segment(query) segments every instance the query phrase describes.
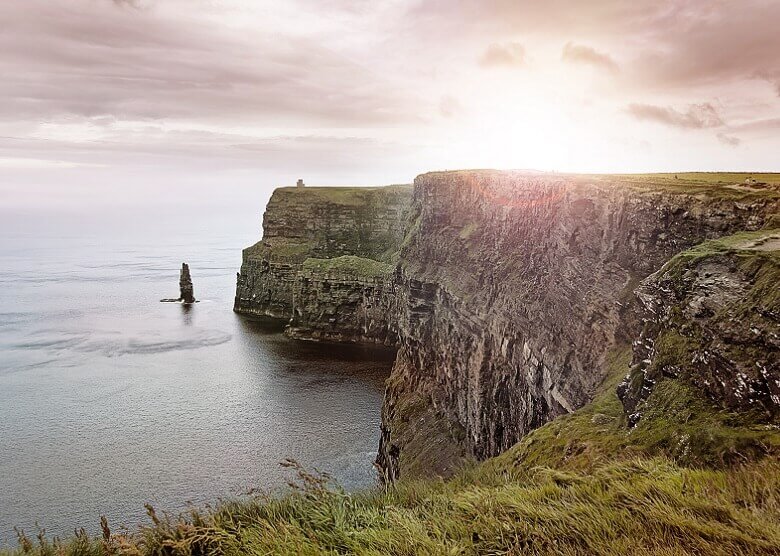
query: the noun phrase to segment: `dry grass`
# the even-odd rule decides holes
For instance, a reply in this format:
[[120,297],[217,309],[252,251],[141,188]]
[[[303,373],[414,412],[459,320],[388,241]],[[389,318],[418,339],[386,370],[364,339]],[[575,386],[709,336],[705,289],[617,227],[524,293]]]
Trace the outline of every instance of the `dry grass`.
[[327,554],[560,554],[776,554],[780,543],[780,464],[772,459],[727,471],[680,468],[664,458],[626,461],[603,466],[587,473],[565,472],[541,466],[511,473],[476,468],[448,482],[408,483],[389,490],[350,495],[299,469],[299,488],[283,499],[258,498],[225,504],[212,511],[192,512],[176,518],[160,517],[149,507],[151,523],[132,536],[115,536],[105,527],[103,537],[91,539],[83,534],[65,543],[23,537],[19,553],[84,555]]

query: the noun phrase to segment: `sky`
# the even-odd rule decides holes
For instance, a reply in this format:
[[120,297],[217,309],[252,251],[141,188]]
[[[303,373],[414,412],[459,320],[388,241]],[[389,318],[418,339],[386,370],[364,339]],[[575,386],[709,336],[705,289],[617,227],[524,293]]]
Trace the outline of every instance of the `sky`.
[[780,171],[780,0],[385,0],[3,0],[0,13],[0,211],[17,211],[48,204],[61,212],[86,206],[252,203],[275,186],[293,184],[297,178],[323,185],[409,183],[419,172],[466,168],[517,168],[564,172],[632,172],[697,170]]

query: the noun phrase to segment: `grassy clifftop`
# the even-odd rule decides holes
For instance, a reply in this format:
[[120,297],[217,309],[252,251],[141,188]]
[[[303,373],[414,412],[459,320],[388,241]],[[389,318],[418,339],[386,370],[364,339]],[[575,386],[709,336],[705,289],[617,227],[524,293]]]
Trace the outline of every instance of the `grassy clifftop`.
[[731,173],[690,172],[686,173],[626,174],[597,176],[600,181],[611,182],[643,191],[667,192],[674,194],[700,194],[715,198],[739,200],[775,200],[780,199],[780,174],[774,173]]
[[307,186],[302,188],[292,187],[280,187],[275,190],[274,194],[280,202],[311,203],[327,203],[339,205],[356,206],[365,205],[371,198],[380,196],[387,197],[408,195],[411,189],[410,185],[389,185],[373,187],[339,186],[329,186],[315,187]]

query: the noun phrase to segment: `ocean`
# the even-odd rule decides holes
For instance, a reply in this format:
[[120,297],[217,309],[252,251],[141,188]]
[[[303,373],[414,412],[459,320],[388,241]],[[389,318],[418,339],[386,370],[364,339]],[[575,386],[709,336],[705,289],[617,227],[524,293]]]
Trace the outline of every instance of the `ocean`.
[[[189,507],[243,495],[251,489],[282,491],[292,474],[278,463],[293,457],[308,469],[324,471],[349,490],[369,486],[377,480],[372,464],[378,442],[383,383],[390,370],[392,354],[369,349],[301,343],[285,338],[279,328],[238,316],[231,309],[242,248],[260,239],[259,206],[242,208],[241,216],[193,219],[191,214],[166,216],[163,210],[146,215],[131,211],[115,217],[74,213],[36,221],[19,215],[0,224],[0,546],[16,544],[14,526],[32,534],[43,528],[50,535],[71,535],[76,527],[98,532],[100,515],[106,515],[112,530],[124,526],[132,530],[146,521],[144,503],[174,514]],[[160,303],[159,299],[178,296],[178,273],[182,262],[189,263],[198,304]]]

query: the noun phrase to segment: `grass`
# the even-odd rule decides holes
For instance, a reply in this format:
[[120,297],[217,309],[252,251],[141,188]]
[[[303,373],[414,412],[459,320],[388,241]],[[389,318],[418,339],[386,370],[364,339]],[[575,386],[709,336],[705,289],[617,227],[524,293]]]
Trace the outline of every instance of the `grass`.
[[269,238],[271,239],[261,241],[243,250],[245,259],[256,259],[261,260],[266,259],[270,261],[279,262],[300,263],[313,253],[314,245],[310,242],[306,242],[284,238]]
[[776,554],[780,541],[780,464],[769,460],[729,471],[683,468],[663,458],[614,462],[586,474],[539,467],[504,474],[479,469],[448,482],[404,483],[395,488],[351,495],[329,484],[321,477],[300,471],[297,490],[282,499],[263,497],[225,503],[210,511],[193,511],[175,518],[159,516],[149,508],[151,523],[133,535],[113,535],[109,530],[96,540],[83,535],[64,544],[26,539],[17,553],[84,556],[118,554],[148,555],[329,554],[398,555],[537,554],[573,555],[598,554]]
[[[623,407],[615,392],[616,386],[624,376],[630,361],[630,348],[620,347],[612,350],[609,357],[609,375],[593,402],[578,411],[563,416],[531,433],[505,453],[483,464],[501,469],[526,468],[537,466],[551,466],[559,470],[588,472],[614,461],[663,457],[679,465],[696,467],[727,468],[745,461],[752,461],[780,454],[780,432],[777,427],[756,426],[742,415],[723,410],[704,399],[690,386],[680,379],[660,381],[643,407],[643,417],[634,429],[627,428]],[[659,346],[659,355],[663,358],[663,347]]]
[[[592,176],[600,181],[613,182],[649,191],[659,191],[677,194],[695,194],[718,198],[741,201],[766,199],[771,200],[780,199],[780,174],[766,173],[725,173],[687,172],[689,173],[629,174],[623,174]],[[745,181],[748,177],[767,185],[748,185]]]
[[[743,262],[751,264],[761,264],[765,262],[775,265],[780,265],[780,249],[764,249],[767,245],[772,245],[773,240],[780,239],[780,227],[749,232],[741,232],[720,238],[707,241],[680,253],[668,261],[659,272],[667,275],[671,278],[679,278],[684,271],[700,261],[707,258],[720,255],[732,255]],[[768,288],[762,288],[762,293],[771,294]]]
[[[687,282],[695,277],[697,267],[707,260],[717,261],[732,267],[751,280],[752,285],[742,298],[730,304],[719,313],[712,316],[712,321],[724,323],[738,321],[741,327],[747,329],[756,322],[760,323],[766,319],[765,315],[780,315],[780,228],[748,232],[743,232],[717,239],[704,242],[693,248],[678,254],[665,264],[659,272],[662,281],[681,295],[688,289]],[[670,323],[677,328],[691,330],[692,326],[687,326],[686,319],[672,312]],[[704,341],[697,338],[681,338],[679,343],[700,343],[704,345]],[[677,358],[680,366],[685,366],[685,360],[690,360],[689,353],[682,353]],[[686,346],[692,350],[701,346]]]
[[614,176],[653,182],[665,182],[663,181],[703,184],[716,184],[720,185],[745,184],[746,179],[751,178],[757,182],[772,184],[780,184],[780,173],[725,172],[681,172],[679,173],[661,173],[639,174],[617,174]]
[[360,206],[369,203],[371,199],[383,196],[411,196],[411,185],[389,185],[377,187],[346,187],[342,186],[324,187],[313,187],[307,186],[303,188],[289,187],[282,187],[275,190],[276,202],[283,203],[289,200],[299,202],[304,198],[307,202],[318,203],[328,203],[351,206]]

